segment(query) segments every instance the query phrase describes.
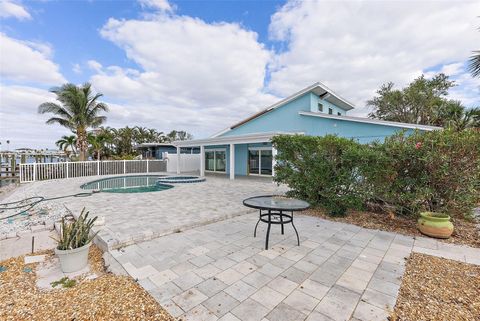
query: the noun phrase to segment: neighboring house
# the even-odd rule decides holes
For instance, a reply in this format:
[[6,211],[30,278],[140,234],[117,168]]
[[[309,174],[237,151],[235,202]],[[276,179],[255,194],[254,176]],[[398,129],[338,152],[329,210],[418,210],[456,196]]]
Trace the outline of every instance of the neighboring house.
[[232,180],[236,175],[269,176],[274,175],[274,166],[276,150],[272,148],[271,137],[280,134],[299,134],[315,136],[323,136],[329,134],[337,135],[341,137],[352,138],[362,143],[366,143],[378,140],[382,140],[400,130],[411,132],[416,129],[427,131],[440,129],[440,127],[377,120],[366,118],[347,116],[347,112],[355,108],[352,104],[335,93],[321,83],[316,83],[300,91],[216,134],[209,138],[186,141],[177,141],[173,143],[177,148],[194,147],[200,147],[200,175],[202,176],[207,172],[212,172],[228,174]]
[[[142,143],[144,144],[139,144],[134,147],[137,151],[141,153],[143,159],[163,159],[165,153],[173,154],[177,154],[177,147],[170,143]],[[181,154],[198,154],[201,150],[197,147],[186,147],[181,149]]]

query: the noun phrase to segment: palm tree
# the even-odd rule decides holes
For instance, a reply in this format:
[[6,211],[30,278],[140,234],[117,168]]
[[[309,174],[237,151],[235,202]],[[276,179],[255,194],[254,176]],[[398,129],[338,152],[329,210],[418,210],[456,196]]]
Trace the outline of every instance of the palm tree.
[[99,134],[95,135],[91,133],[88,133],[87,138],[88,143],[90,144],[92,149],[96,155],[97,156],[97,160],[100,161],[102,152],[105,146],[105,143],[106,137]]
[[57,123],[71,130],[77,137],[76,145],[79,152],[80,160],[85,161],[88,148],[87,135],[88,128],[96,128],[106,121],[106,116],[101,116],[100,113],[108,111],[108,107],[106,104],[96,101],[103,96],[101,93],[93,94],[90,83],[86,83],[80,87],[70,83],[67,83],[60,87],[54,88],[50,91],[57,95],[57,99],[61,104],[50,102],[42,103],[38,109],[39,114],[51,113],[55,116],[47,120],[46,124],[52,124]]
[[470,57],[469,64],[469,69],[473,77],[480,77],[480,51],[476,51],[472,52],[475,53]]
[[76,140],[77,140],[75,135],[71,135],[67,136],[65,134],[62,138],[55,143],[60,149],[64,151],[68,158],[69,156],[70,158],[70,153],[76,153],[75,144],[76,146]]

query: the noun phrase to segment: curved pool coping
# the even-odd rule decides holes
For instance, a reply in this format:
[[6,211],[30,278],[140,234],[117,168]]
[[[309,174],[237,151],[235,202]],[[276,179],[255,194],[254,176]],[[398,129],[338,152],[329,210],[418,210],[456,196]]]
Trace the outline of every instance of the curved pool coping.
[[[197,183],[206,181],[206,177],[190,176],[164,176],[166,177],[162,177],[157,180],[157,184],[176,184],[193,183]],[[183,180],[182,177],[186,177]]]
[[[166,175],[161,174],[159,175],[126,175],[112,176],[99,179],[87,182],[79,186],[83,190],[95,190],[95,188],[85,188],[86,185],[88,185],[114,179],[131,178],[139,177],[143,178],[146,177],[156,179],[166,176]],[[121,188],[99,189],[103,192],[110,193],[121,193],[123,192],[116,192],[113,190],[124,190],[123,194],[124,193],[129,193],[128,190],[139,189],[149,187],[154,187],[159,185],[157,180],[154,184],[148,186],[136,187],[134,186],[125,188]],[[156,190],[144,191],[135,191],[129,192],[132,193],[142,193],[157,192],[169,189],[175,187],[170,184],[166,184],[162,183],[161,185],[169,188]]]

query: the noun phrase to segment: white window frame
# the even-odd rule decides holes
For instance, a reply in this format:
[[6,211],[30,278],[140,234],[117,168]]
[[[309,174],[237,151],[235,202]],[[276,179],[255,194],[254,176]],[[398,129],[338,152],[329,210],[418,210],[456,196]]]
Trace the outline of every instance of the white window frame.
[[[207,163],[206,157],[206,153],[209,152],[213,152],[214,156],[214,161],[213,165],[214,165],[214,171],[205,169],[204,168],[205,172],[214,173],[223,173],[227,174],[227,155],[226,148],[213,148],[215,149],[206,148],[204,158],[205,156],[204,162],[205,160],[205,167]],[[217,163],[216,162],[216,152],[224,152],[225,154],[225,170],[223,171],[217,171],[216,168]]]
[[272,175],[265,174],[261,174],[261,151],[264,150],[268,150],[272,152],[272,168],[273,170],[273,148],[271,147],[248,147],[248,151],[252,150],[253,151],[259,151],[259,156],[258,154],[259,160],[259,169],[258,173],[250,173],[249,164],[249,157],[247,157],[247,170],[248,170],[247,174],[251,176],[255,176],[272,177],[273,175],[273,171],[272,171]]

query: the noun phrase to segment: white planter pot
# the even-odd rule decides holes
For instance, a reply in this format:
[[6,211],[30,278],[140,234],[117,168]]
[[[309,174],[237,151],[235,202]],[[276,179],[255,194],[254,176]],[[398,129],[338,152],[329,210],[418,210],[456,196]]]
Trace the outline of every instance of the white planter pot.
[[59,257],[61,268],[61,270],[65,273],[75,272],[80,270],[87,266],[88,262],[88,257],[89,249],[92,243],[93,242],[89,242],[89,243],[79,248],[71,250],[60,250],[55,247],[55,254]]

